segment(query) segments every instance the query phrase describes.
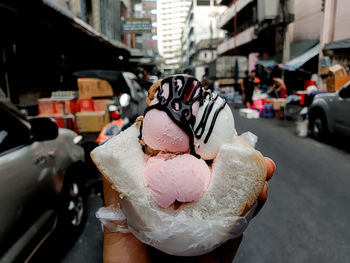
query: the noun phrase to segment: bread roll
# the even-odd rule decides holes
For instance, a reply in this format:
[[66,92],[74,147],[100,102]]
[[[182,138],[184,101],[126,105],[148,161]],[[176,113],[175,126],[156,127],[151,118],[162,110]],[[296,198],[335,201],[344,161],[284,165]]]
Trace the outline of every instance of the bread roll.
[[152,198],[149,189],[145,186],[142,175],[145,168],[148,156],[142,151],[142,147],[139,143],[139,130],[135,124],[103,145],[95,149],[91,154],[93,160],[99,169],[113,185],[113,187],[118,193],[122,210],[126,216],[128,224],[133,233],[142,241],[170,254],[183,256],[204,254],[212,250],[229,239],[241,234],[246,226],[246,219],[241,217],[246,207],[251,207],[257,199],[258,194],[262,191],[266,177],[266,166],[263,156],[249,145],[246,141],[238,136],[234,136],[232,143],[222,145],[218,154],[212,165],[212,175],[211,184],[199,201],[181,205],[178,209],[171,207],[165,209],[158,206]]

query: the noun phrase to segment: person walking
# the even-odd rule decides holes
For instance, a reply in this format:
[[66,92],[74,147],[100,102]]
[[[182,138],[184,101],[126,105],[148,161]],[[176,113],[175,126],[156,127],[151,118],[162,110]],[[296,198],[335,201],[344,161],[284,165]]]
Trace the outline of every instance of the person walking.
[[255,85],[256,87],[255,78],[255,70],[254,70],[250,72],[250,75],[248,71],[245,72],[246,76],[243,80],[241,88],[242,88],[242,93],[244,96],[243,102],[244,102],[246,108],[251,108],[251,107],[253,104],[253,99],[252,101]]

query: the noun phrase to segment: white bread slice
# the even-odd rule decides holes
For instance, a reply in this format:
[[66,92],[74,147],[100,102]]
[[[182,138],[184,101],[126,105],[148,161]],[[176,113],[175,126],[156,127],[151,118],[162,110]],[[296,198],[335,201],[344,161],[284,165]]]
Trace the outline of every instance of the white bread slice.
[[241,216],[245,208],[253,205],[258,195],[262,191],[266,177],[266,168],[263,156],[238,136],[234,136],[232,144],[223,144],[212,166],[212,180],[210,185],[199,201],[185,204],[176,210],[172,207],[165,209],[159,207],[152,198],[149,190],[145,187],[142,176],[148,156],[144,154],[138,140],[139,130],[135,124],[103,145],[95,149],[91,155],[95,163],[103,174],[112,182],[115,189],[119,194],[121,207],[127,219],[128,224],[132,231],[140,240],[153,246],[167,253],[175,255],[197,255],[206,253],[240,232],[247,223]]

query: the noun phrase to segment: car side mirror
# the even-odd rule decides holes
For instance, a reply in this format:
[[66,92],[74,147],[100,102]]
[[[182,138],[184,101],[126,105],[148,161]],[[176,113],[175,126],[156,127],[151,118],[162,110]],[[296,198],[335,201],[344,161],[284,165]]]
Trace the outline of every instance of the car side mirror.
[[58,135],[58,127],[55,121],[49,118],[38,117],[40,118],[35,118],[30,120],[31,128],[31,132],[34,141],[39,141],[54,140]]
[[339,92],[339,97],[344,98],[342,99],[350,98],[350,83],[347,83]]
[[119,99],[119,102],[121,107],[127,107],[129,104],[131,100],[131,98],[129,94],[125,93],[124,94],[123,93]]

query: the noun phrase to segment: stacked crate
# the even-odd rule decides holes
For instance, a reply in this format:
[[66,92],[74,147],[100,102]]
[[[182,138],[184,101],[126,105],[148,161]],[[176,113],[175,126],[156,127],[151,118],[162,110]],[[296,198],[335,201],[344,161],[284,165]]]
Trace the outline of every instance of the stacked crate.
[[79,78],[78,80],[79,98],[77,102],[78,106],[78,111],[76,114],[78,130],[80,133],[95,132],[100,132],[105,125],[110,121],[108,112],[106,110],[106,105],[107,105],[112,103],[111,98],[114,94],[111,85],[107,81],[99,79],[91,78]]

